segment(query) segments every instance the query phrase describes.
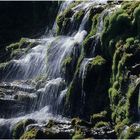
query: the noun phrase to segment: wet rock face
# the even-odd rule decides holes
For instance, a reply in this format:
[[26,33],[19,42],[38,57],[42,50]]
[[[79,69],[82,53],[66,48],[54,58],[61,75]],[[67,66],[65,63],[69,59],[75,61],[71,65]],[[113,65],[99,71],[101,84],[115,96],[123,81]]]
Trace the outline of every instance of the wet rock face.
[[32,125],[28,126],[27,130],[24,132],[20,138],[23,139],[33,139],[31,138],[39,139],[37,138],[41,139],[39,138],[52,139],[70,139],[72,134],[73,134],[74,130],[71,126],[71,124],[69,123],[55,122],[57,121],[50,120],[47,124],[42,126],[36,125]]
[[92,124],[86,122],[84,123],[73,124],[69,122],[70,123],[64,123],[57,121],[51,120],[45,125],[41,126],[32,124],[28,126],[20,138],[23,139],[30,139],[35,138],[35,139],[39,138],[52,139],[69,139],[78,137],[83,136],[80,138],[115,138],[116,136],[114,132],[110,127],[111,126],[106,126],[98,128],[91,128]]
[[126,136],[123,136],[127,139],[139,139],[140,133],[140,124],[139,123],[136,123],[132,124],[128,129],[127,127],[126,133],[123,134]]
[[0,104],[1,104],[0,108],[1,112],[0,113],[0,117],[3,118],[3,117],[6,118],[10,118],[14,116],[19,116],[20,113],[21,115],[21,110],[25,111],[26,110],[26,106],[21,102],[14,101],[10,100],[0,100]]
[[12,129],[12,137],[15,139],[19,139],[24,132],[27,126],[33,124],[37,123],[35,122],[37,121],[30,119],[25,120],[27,119],[19,121],[17,124],[16,123]]
[[0,103],[0,117],[3,118],[8,118],[15,117],[23,115],[28,112],[29,113],[33,108],[34,110],[34,106],[36,99],[37,101],[37,96],[32,94],[36,91],[35,88],[31,87],[28,85],[24,83],[16,82],[11,83],[7,82],[2,82],[0,86],[0,96],[1,94]]
[[[82,117],[89,116],[89,114],[99,112],[104,104],[106,108],[110,103],[111,107],[112,120],[119,125],[122,120],[124,124],[130,125],[135,122],[139,121],[139,99],[139,83],[137,82],[139,78],[139,65],[140,61],[138,53],[140,44],[139,41],[139,31],[135,31],[139,28],[137,21],[140,17],[136,15],[139,13],[139,2],[129,3],[124,3],[121,5],[117,5],[112,8],[108,8],[113,14],[106,15],[107,7],[97,16],[94,12],[93,20],[95,24],[88,35],[84,41],[83,45],[84,49],[84,53],[82,52],[78,62],[76,71],[72,81],[69,85],[67,93],[66,102],[66,113],[71,116],[78,116]],[[99,63],[99,65],[93,58],[93,64],[91,64],[92,55],[90,55],[93,49],[93,45],[95,47],[94,54],[95,59],[97,54],[106,60],[106,66]],[[79,77],[80,73],[80,69],[84,71],[83,75]],[[99,29],[101,33],[102,32],[101,36],[97,34]],[[104,22],[104,26],[99,26],[102,22]],[[109,101],[107,98],[109,92]],[[77,137],[81,137],[80,133]],[[101,107],[98,106],[101,102]],[[106,105],[104,102],[106,99]],[[103,18],[105,20],[100,20]]]
[[11,127],[9,125],[1,124],[0,127],[0,134],[1,132],[0,138],[3,139],[9,139],[13,136],[11,136],[9,127]]

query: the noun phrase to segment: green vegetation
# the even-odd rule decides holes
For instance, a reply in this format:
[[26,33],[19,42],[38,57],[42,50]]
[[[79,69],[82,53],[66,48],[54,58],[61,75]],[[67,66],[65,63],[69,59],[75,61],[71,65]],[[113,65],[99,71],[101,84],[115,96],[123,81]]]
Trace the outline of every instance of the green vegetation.
[[23,120],[17,123],[12,130],[12,134],[14,139],[19,139],[21,137],[25,130],[26,126],[31,125],[29,124],[34,124],[35,122],[35,121],[31,119],[26,119],[28,120]]
[[138,6],[134,11],[133,15],[134,17],[134,25],[136,26],[137,34],[140,35],[140,6]]
[[38,132],[37,129],[34,128],[24,133],[20,138],[21,139],[35,139]]
[[128,129],[126,134],[124,138],[127,139],[137,139],[140,133],[140,127],[133,125],[131,125]]
[[101,121],[95,124],[95,128],[105,127],[103,126],[108,127],[109,127],[109,124],[110,123]]
[[65,66],[69,65],[71,63],[72,59],[71,57],[68,57],[64,60],[63,65]]
[[[95,15],[91,14],[90,19],[91,17],[92,24],[90,30],[89,28],[89,33],[83,42],[84,51],[84,55],[86,56],[90,55],[91,51],[95,48],[92,47],[95,47],[93,43],[94,42],[95,44],[94,39],[98,38],[97,37],[96,35],[98,24],[99,24],[99,20],[100,14],[103,10],[104,9],[99,7],[99,10],[98,8],[95,10],[96,9],[91,9],[91,12],[93,12],[93,10]],[[97,10],[99,12],[95,12]]]
[[84,134],[79,130],[77,130],[72,138],[73,139],[84,139]]
[[123,132],[124,128],[125,130],[126,125],[122,122],[118,123],[115,127],[115,131],[117,135],[119,138],[123,138],[124,137]]
[[13,43],[6,47],[6,51],[9,52],[9,56],[10,54],[9,59],[17,58],[21,56],[21,54],[24,54],[30,49],[36,45],[38,44],[35,42],[31,42],[26,38],[21,38],[19,42]]
[[[71,126],[74,130],[73,134],[67,134],[67,137],[74,139],[82,139],[86,137],[85,130],[84,128],[95,130],[100,130],[106,128],[114,128],[117,138],[124,139],[132,138],[135,139],[139,137],[140,129],[136,125],[139,120],[138,107],[139,90],[140,84],[139,80],[140,76],[140,2],[122,2],[121,7],[118,6],[115,10],[111,8],[115,6],[113,3],[108,6],[104,5],[96,6],[91,7],[89,16],[85,27],[88,34],[87,35],[82,44],[75,44],[74,49],[70,55],[65,58],[61,64],[61,74],[65,81],[66,82],[67,92],[66,96],[63,101],[64,111],[64,115],[71,117]],[[59,133],[54,133],[52,127],[59,125],[50,119],[49,123],[45,127],[44,131],[35,128],[25,131],[26,126],[33,122],[31,121],[24,120],[14,125],[13,132],[13,138],[29,139],[42,138],[63,138],[65,134]],[[76,14],[73,8],[80,2],[72,2],[69,7],[64,10],[57,18],[57,35],[63,35],[67,36],[72,28],[73,32],[77,30],[85,14],[85,10],[79,10]],[[24,53],[35,44],[30,43],[27,39],[23,38],[17,43],[12,44],[6,48],[10,53],[10,58],[12,59],[20,55],[21,52]],[[37,89],[46,85],[46,77],[43,75],[36,78],[34,82]],[[14,99],[21,101],[27,101],[29,97],[16,95]],[[5,67],[8,66],[9,62],[0,64],[0,72],[2,73]],[[103,31],[99,33],[98,32],[103,21]],[[104,13],[104,9],[108,8],[110,8],[111,12]],[[48,48],[51,49],[52,42]],[[77,46],[78,52],[76,49]]]
[[76,134],[71,138],[74,139],[84,139],[84,136],[81,134]]
[[78,11],[74,16],[74,20],[75,18],[76,22],[81,21],[81,20],[84,15],[84,11],[82,10]]
[[72,126],[76,126],[75,127],[78,125],[83,126],[89,126],[91,125],[87,122],[78,118],[73,118],[71,121]]
[[[104,21],[104,31],[103,31],[101,40],[102,40],[103,49],[106,53],[106,57],[112,57],[115,51],[115,45],[120,39],[124,39],[123,40],[128,37],[134,35],[135,37],[136,33],[136,29],[139,32],[136,28],[136,20],[137,19],[139,18],[138,14],[139,8],[135,8],[138,6],[138,2],[134,2],[132,5],[132,2],[128,3],[123,2],[122,7],[115,12],[110,16],[109,17],[107,16]],[[134,18],[133,20],[133,12],[134,10]],[[109,41],[113,41],[112,43]],[[134,19],[135,19],[135,21],[133,21]],[[108,49],[108,53],[107,51]],[[133,23],[134,22],[134,25]]]
[[25,38],[21,38],[19,42],[11,44],[5,48],[8,50],[12,50],[11,51],[22,48],[23,48],[28,46],[32,43],[28,41],[29,40]]
[[0,70],[4,69],[7,65],[9,63],[7,62],[3,63],[0,63]]
[[97,114],[93,114],[93,116],[91,116],[91,123],[94,125],[99,122],[106,121],[110,118],[107,118],[107,112],[105,111],[102,112]]
[[[70,27],[70,19],[74,13],[72,10],[72,8],[78,4],[78,2],[72,2],[67,9],[64,10],[64,12],[57,16],[56,23],[57,21],[57,32],[56,30],[57,34],[57,35],[66,34],[67,34]],[[80,12],[78,15],[75,16],[78,18],[80,18],[80,16],[84,15]]]
[[93,67],[99,65],[100,66],[106,63],[106,60],[100,56],[96,56],[91,62],[90,65],[91,63],[91,67]]

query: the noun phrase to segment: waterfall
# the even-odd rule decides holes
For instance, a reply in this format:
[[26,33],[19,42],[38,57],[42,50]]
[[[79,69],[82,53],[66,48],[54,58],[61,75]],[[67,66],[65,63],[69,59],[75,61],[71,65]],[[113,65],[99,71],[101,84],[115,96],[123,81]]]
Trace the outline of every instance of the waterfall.
[[81,95],[82,103],[85,104],[85,98],[86,94],[85,96],[84,86],[84,82],[86,77],[87,71],[87,67],[90,62],[93,58],[84,58],[81,64],[80,69],[79,77],[83,78],[82,79],[82,94]]
[[[97,48],[100,41],[101,34],[103,30],[104,22],[104,18],[107,16],[119,7],[117,4],[117,6],[107,9],[109,8],[107,8],[102,11],[98,18],[98,21],[96,33],[95,35],[90,37],[91,40],[92,38],[93,42],[91,44],[92,49],[89,56],[87,57],[89,58],[84,58],[81,63],[80,67],[79,78],[81,78],[81,84],[82,88],[81,93],[81,98],[82,104],[84,107],[84,105],[86,101],[85,96],[86,98],[86,94],[84,90],[84,82],[87,75],[87,70],[88,66],[91,61],[94,61],[94,58],[96,54],[95,53],[96,46]],[[89,11],[85,14],[87,15],[83,18],[84,20],[88,18]],[[80,26],[80,29],[84,29],[82,27],[82,23]],[[81,3],[82,4],[77,7],[79,7],[83,4]],[[83,22],[84,24],[86,23],[84,22]],[[85,7],[87,6],[86,4]]]
[[[9,128],[12,128],[19,121],[23,119],[27,119],[29,118],[37,120],[39,124],[40,123],[47,120],[55,118],[61,120],[67,120],[59,116],[55,117],[52,113],[58,111],[62,101],[66,94],[67,88],[65,83],[65,79],[62,78],[62,74],[61,69],[63,61],[72,53],[73,49],[76,44],[81,44],[87,33],[84,29],[85,19],[81,22],[81,26],[78,32],[73,36],[52,36],[47,35],[46,37],[44,36],[38,40],[34,41],[39,41],[39,45],[36,46],[29,50],[27,54],[23,55],[21,58],[13,60],[9,64],[7,72],[4,79],[5,83],[3,82],[1,86],[5,88],[10,88],[11,93],[16,92],[16,95],[5,95],[4,100],[8,102],[7,100],[11,101],[15,106],[13,107],[19,106],[18,111],[17,108],[13,108],[16,115],[12,115],[13,111],[9,105],[8,108],[12,114],[11,118],[7,113],[6,115],[7,119],[1,116],[0,123],[0,127],[7,127],[5,135],[0,134],[0,138],[2,138],[9,133]],[[32,90],[32,85],[27,82],[40,76],[44,74],[46,78],[45,83],[46,83],[43,87],[39,87],[39,89]],[[72,3],[67,1],[62,4],[60,8],[59,13],[63,11],[65,7]],[[23,105],[22,109],[18,101],[26,103],[29,107],[27,108]],[[55,30],[55,22],[54,24],[53,30]],[[6,81],[10,79],[9,83]]]
[[[88,64],[94,59],[95,53],[95,48],[98,43],[100,38],[100,34],[102,33],[103,29],[103,18],[108,14],[109,10],[107,9],[106,9],[100,14],[98,23],[97,30],[95,35],[89,38],[93,38],[94,40],[94,42],[90,45],[92,45],[92,49],[91,54],[89,58],[84,58],[82,62],[81,61],[80,70],[79,77],[81,77],[82,83],[81,81],[82,85],[81,83],[82,87],[82,90],[81,99],[84,106],[85,102],[85,95],[86,97],[84,89],[84,83],[87,73]],[[86,14],[86,18],[88,17]],[[82,27],[79,28],[82,29]]]
[[20,58],[21,59],[16,60],[12,60],[8,69],[8,73],[6,75],[4,79],[4,81],[11,78],[12,79],[17,79],[17,80],[21,79],[25,80],[26,79],[30,79],[35,77],[45,72],[46,68],[46,64],[45,60],[46,56],[46,52],[50,44],[55,39],[54,37],[50,37],[43,40],[42,44],[36,46],[29,51],[28,54],[25,55]]
[[[74,49],[75,45],[81,45],[83,41],[87,34],[85,26],[89,18],[90,7],[99,1],[92,1],[88,2],[82,2],[73,8],[75,12],[82,8],[86,12],[79,26],[79,29],[70,36],[56,36],[52,34],[45,35],[39,39],[34,41],[39,41],[39,45],[36,46],[30,49],[27,54],[23,55],[21,58],[12,60],[9,65],[7,69],[7,73],[5,74],[5,78],[0,86],[8,89],[11,95],[5,95],[3,99],[0,100],[9,100],[14,105],[13,108],[9,105],[8,112],[12,113],[5,116],[1,116],[0,123],[0,129],[4,126],[7,128],[12,128],[19,121],[23,119],[29,119],[27,118],[35,119],[39,124],[50,119],[57,119],[66,121],[69,119],[64,118],[60,115],[57,114],[58,110],[63,107],[61,104],[67,92],[67,88],[64,77],[62,73],[62,66],[63,62],[66,58],[70,56]],[[80,77],[82,77],[82,97],[84,103],[85,94],[83,89],[84,81],[85,77],[87,73],[87,67],[89,63],[93,58],[93,57],[83,59],[80,68]],[[97,31],[97,34],[102,32],[103,26],[103,18],[107,12],[103,12],[101,15]],[[64,9],[68,7],[73,1],[66,1],[61,4],[58,14],[64,11]],[[34,81],[39,77],[43,76],[41,75],[45,76],[43,85],[36,86]],[[52,31],[56,31],[56,23],[55,21]],[[105,4],[106,0],[100,0],[99,3],[103,2]],[[1,133],[0,138],[4,137]],[[19,108],[15,108],[16,104]],[[10,79],[10,82],[6,80]],[[26,106],[23,104],[26,103]],[[14,91],[14,95],[12,94]]]
[[[75,1],[73,0],[65,0],[60,6],[57,16],[63,12],[66,8],[68,8],[69,5],[73,2]],[[56,34],[56,32],[57,28],[56,30],[57,25],[56,20],[53,25],[53,27],[50,32],[53,32],[51,33]],[[46,32],[47,34],[47,29]]]

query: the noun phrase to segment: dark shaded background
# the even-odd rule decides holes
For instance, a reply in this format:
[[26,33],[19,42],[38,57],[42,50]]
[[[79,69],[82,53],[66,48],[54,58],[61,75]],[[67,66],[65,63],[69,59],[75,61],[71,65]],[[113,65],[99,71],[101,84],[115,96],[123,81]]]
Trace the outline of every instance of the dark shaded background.
[[5,1],[1,2],[0,3],[0,49],[1,49],[13,42],[19,41],[18,40],[22,37],[28,37],[33,38],[38,37],[45,32],[47,26],[51,27],[52,26],[58,11],[59,7],[60,4],[58,2],[54,1],[41,1],[43,2],[37,1],[12,1]]

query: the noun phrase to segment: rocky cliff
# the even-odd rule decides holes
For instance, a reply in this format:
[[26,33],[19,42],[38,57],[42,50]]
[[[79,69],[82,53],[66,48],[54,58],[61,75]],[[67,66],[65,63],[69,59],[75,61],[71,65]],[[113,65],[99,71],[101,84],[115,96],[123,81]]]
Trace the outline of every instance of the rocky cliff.
[[[108,138],[135,139],[140,138],[140,63],[140,2],[136,1],[132,2],[108,2],[96,3],[92,1],[88,2],[73,2],[69,3],[65,2],[60,6],[60,10],[53,28],[54,35],[47,38],[33,40],[27,39],[21,39],[18,43],[5,47],[8,53],[7,62],[0,64],[1,92],[1,106],[5,104],[4,100],[8,90],[13,90],[10,93],[10,98],[14,96],[14,101],[5,100],[10,104],[17,106],[18,104],[17,112],[12,112],[13,108],[7,107],[8,112],[4,110],[4,107],[0,107],[3,113],[0,114],[1,118],[7,118],[9,114],[13,117],[18,117],[20,121],[13,121],[12,132],[9,132],[8,126],[6,126],[8,137],[25,139],[36,138],[71,138],[75,139],[90,138]],[[47,119],[44,116],[41,126],[39,116],[34,111],[38,111],[40,115],[43,113],[47,114],[46,107],[49,107],[49,111],[54,115],[47,115]],[[64,122],[52,118],[58,114],[63,116]],[[35,94],[34,98],[26,94],[28,93]],[[21,82],[28,85],[20,87]],[[21,115],[20,114],[20,110],[21,106],[23,111]],[[11,123],[4,121],[6,125]],[[46,122],[44,122],[49,118],[51,120]],[[27,87],[32,84],[32,88]],[[24,116],[22,120],[19,116]],[[24,115],[29,113],[33,115]]]

